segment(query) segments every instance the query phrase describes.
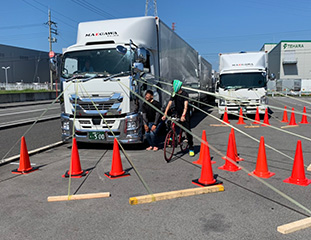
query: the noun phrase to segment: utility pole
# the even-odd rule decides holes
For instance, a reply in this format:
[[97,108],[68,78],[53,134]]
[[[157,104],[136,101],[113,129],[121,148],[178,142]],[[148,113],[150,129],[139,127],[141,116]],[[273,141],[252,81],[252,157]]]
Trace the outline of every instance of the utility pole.
[[[51,12],[49,8],[48,15],[48,19],[49,19],[47,23],[46,23],[49,27],[49,35],[48,39],[49,43],[49,52],[52,52],[52,43],[58,42],[56,41],[58,40],[54,37],[52,37],[52,34],[57,35],[58,35],[57,29],[57,26],[55,22],[51,21]],[[50,69],[50,89],[53,90],[53,73]],[[52,27],[53,25],[54,27],[54,28]]]
[[4,67],[3,65],[2,69],[4,69],[5,73],[6,84],[5,87],[6,91],[8,88],[8,77],[7,70],[10,69],[10,66]]
[[157,17],[158,16],[157,9],[157,1],[155,0],[153,0],[153,5],[149,4],[150,3],[149,0],[146,0],[145,12],[145,16],[149,16],[148,15],[149,10],[151,13],[153,9],[153,16]]

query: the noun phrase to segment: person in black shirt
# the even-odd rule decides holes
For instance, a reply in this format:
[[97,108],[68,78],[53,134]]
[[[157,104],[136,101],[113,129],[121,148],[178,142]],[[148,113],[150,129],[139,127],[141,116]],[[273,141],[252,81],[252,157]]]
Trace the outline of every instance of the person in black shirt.
[[[181,124],[187,129],[191,132],[190,123],[190,110],[188,104],[189,104],[188,97],[188,93],[184,91],[181,89],[182,83],[182,82],[178,80],[174,80],[173,83],[173,92],[171,97],[167,105],[166,109],[162,118],[163,122],[165,120],[168,112],[171,106],[173,101],[174,101],[175,105],[175,109],[177,113],[177,117],[180,118]],[[187,132],[186,132],[189,148],[189,156],[193,157],[195,155],[193,149],[193,139],[192,135]],[[178,95],[175,94],[177,93]]]
[[[157,111],[155,109],[145,102],[144,102],[142,106],[143,119],[144,123],[145,133],[146,138],[150,146],[145,150],[151,150],[156,151],[158,150],[158,146],[157,133],[160,127],[160,113]],[[145,100],[152,104],[155,107],[160,110],[161,107],[159,102],[153,99],[153,91],[149,90],[147,90],[145,94]]]

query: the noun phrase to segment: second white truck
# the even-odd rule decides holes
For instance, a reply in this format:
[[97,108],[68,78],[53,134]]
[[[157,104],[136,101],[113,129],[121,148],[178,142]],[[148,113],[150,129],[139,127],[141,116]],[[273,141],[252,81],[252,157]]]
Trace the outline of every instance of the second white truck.
[[267,83],[267,53],[262,51],[258,52],[247,52],[233,53],[219,54],[219,78],[216,84],[216,103],[218,103],[219,114],[224,114],[226,107],[228,113],[239,113],[241,107],[244,114],[255,114],[258,107],[258,109],[260,114],[264,114],[267,107],[267,93],[266,89]]

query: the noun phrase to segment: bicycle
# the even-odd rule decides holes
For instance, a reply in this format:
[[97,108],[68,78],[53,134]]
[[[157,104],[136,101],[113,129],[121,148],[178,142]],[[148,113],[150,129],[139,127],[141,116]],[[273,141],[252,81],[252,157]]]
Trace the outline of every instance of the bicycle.
[[188,142],[185,131],[184,132],[182,128],[179,128],[179,132],[177,135],[176,128],[176,123],[174,122],[179,122],[180,120],[179,118],[171,117],[172,121],[169,120],[168,123],[169,130],[166,136],[164,144],[164,157],[167,162],[171,161],[176,146],[180,145],[180,148],[183,153],[187,152],[188,146]]

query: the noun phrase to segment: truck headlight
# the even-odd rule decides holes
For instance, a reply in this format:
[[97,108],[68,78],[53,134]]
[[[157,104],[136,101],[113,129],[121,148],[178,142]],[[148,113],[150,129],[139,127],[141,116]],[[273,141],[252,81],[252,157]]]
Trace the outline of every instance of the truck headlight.
[[136,121],[128,121],[127,124],[127,130],[133,130],[137,128],[137,124]]
[[263,104],[268,104],[268,100],[266,96],[264,96],[260,98],[260,103]]
[[221,106],[225,106],[225,100],[223,99],[219,99],[219,105]]
[[70,127],[69,129],[69,121],[64,121],[62,124],[62,129],[68,131],[69,131]]

